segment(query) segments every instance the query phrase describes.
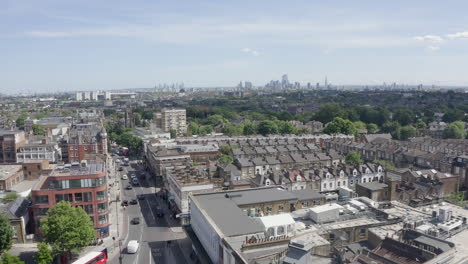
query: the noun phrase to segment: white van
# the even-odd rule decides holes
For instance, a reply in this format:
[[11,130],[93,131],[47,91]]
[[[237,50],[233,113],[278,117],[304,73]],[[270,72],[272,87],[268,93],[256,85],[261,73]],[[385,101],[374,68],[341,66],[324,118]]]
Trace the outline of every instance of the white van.
[[137,252],[139,247],[139,244],[137,240],[131,240],[130,242],[129,240],[127,247],[127,251],[129,254],[133,254]]

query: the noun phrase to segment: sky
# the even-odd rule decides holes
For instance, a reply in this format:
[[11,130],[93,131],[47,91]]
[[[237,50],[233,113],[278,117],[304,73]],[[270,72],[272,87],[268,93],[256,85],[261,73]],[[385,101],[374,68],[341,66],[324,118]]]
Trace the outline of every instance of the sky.
[[186,87],[234,86],[240,81],[251,81],[254,85],[263,85],[271,80],[279,80],[282,74],[288,74],[290,81],[323,83],[326,75],[331,83],[336,85],[398,83],[448,85],[468,85],[468,15],[468,1],[398,0],[387,1],[345,0],[318,1],[314,0],[267,1],[257,0],[244,1],[194,0],[188,1],[122,0],[0,0],[0,93],[73,91],[80,90],[102,90],[136,88],[149,88],[161,83],[183,82]]

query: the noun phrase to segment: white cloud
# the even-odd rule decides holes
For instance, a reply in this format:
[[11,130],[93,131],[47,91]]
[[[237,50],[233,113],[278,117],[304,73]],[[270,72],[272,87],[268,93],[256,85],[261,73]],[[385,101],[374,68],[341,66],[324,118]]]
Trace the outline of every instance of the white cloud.
[[249,54],[253,56],[258,56],[259,54],[258,52],[249,48],[244,48],[240,50],[242,51],[241,52]]
[[433,52],[440,50],[440,47],[438,46],[429,46],[428,45],[427,50]]
[[445,41],[444,40],[442,37],[435,35],[426,35],[424,36],[417,36],[413,38],[418,41],[431,43],[434,44],[439,44]]
[[447,38],[452,39],[457,39],[468,38],[468,31],[464,31],[466,32],[459,32],[452,34],[445,35],[447,36]]

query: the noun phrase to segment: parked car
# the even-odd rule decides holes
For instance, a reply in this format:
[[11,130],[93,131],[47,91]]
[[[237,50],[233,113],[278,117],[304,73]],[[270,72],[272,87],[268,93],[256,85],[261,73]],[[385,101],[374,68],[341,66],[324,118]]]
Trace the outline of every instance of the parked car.
[[126,174],[123,174],[121,178],[123,180],[127,180],[128,178]]
[[116,159],[115,162],[116,163],[120,163],[122,161],[120,159]]
[[132,204],[138,204],[138,203],[137,199],[132,199],[130,200],[130,204],[134,205]]
[[130,184],[126,186],[127,191],[128,190],[132,190],[133,188]]
[[132,181],[133,185],[139,185],[139,182],[137,178],[133,178]]
[[164,212],[162,208],[158,206],[157,208],[156,206],[156,216],[158,217],[162,217],[164,216]]
[[121,204],[123,206],[128,206],[128,200],[123,200]]
[[132,219],[131,222],[132,224],[136,225],[140,223],[140,219],[137,217],[136,217]]
[[123,167],[119,167],[118,171],[123,171]]
[[133,179],[134,178],[136,178],[136,174],[132,173],[134,174],[132,174],[129,176]]
[[141,194],[139,195],[137,195],[138,200],[144,200],[145,198],[145,196]]
[[139,247],[139,244],[137,240],[132,240],[128,242],[127,247],[127,251],[129,254],[133,254],[137,252]]

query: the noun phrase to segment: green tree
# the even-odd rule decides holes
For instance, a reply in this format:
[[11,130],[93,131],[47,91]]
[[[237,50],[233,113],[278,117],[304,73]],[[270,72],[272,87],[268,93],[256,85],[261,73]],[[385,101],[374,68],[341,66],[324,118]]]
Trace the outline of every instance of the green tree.
[[85,247],[89,245],[96,236],[96,232],[93,226],[93,223],[87,213],[80,206],[74,207],[68,202],[64,201],[60,201],[53,208],[48,210],[46,217],[41,220],[40,224],[40,228],[43,235],[44,241],[50,245],[55,255],[66,255],[71,258],[71,252],[79,252]]
[[278,118],[279,120],[288,121],[293,120],[294,117],[293,116],[291,113],[284,111],[286,112],[280,112],[282,113],[278,114]]
[[221,146],[219,150],[220,152],[221,153],[225,155],[232,155],[232,147],[228,145],[223,145],[225,146]]
[[43,125],[39,124],[33,124],[32,126],[32,130],[34,135],[45,135],[45,127]]
[[198,135],[199,133],[199,126],[198,122],[191,122],[188,127],[188,131],[190,135]]
[[233,158],[232,156],[223,154],[222,156],[221,154],[220,161],[223,164],[231,163],[233,162]]
[[20,260],[21,259],[17,256],[14,256],[8,253],[5,253],[2,257],[1,261],[0,259],[0,264],[24,264],[24,262]]
[[291,123],[287,121],[278,121],[277,123],[280,135],[281,134],[294,134],[298,133],[298,131],[296,127]]
[[398,109],[394,114],[393,118],[394,120],[399,122],[400,124],[404,126],[409,125],[413,123],[415,119],[415,114],[412,110],[408,109]]
[[259,123],[258,132],[263,135],[273,134],[277,134],[279,133],[279,129],[277,125],[274,121],[268,120],[266,120]]
[[20,195],[19,194],[15,192],[11,192],[6,195],[5,196],[2,200],[2,202],[6,203],[12,201],[13,201],[20,197]]
[[463,122],[459,121],[457,121],[448,125],[446,129],[443,132],[443,137],[445,138],[460,139],[464,139],[466,136],[466,134],[464,126],[465,126]]
[[356,129],[363,130],[367,130],[367,127],[365,123],[361,121],[357,121],[353,122],[353,123]]
[[27,117],[23,116],[21,116],[17,118],[16,121],[16,127],[21,128],[23,128],[25,124],[25,121]]
[[464,119],[465,115],[465,114],[462,110],[456,109],[450,109],[444,113],[444,116],[442,117],[443,121],[448,123],[457,121],[461,121]]
[[245,121],[247,122],[244,122],[243,130],[243,134],[246,135],[252,135],[257,133],[257,125],[253,122],[249,121]]
[[319,121],[325,124],[330,122],[336,118],[336,117],[347,118],[347,114],[345,110],[339,105],[334,103],[329,103],[321,106],[318,112],[315,114],[314,119]]
[[416,123],[416,125],[415,123],[416,128],[421,129],[425,128],[427,126],[425,122],[423,120],[419,119]]
[[213,132],[213,127],[210,125],[204,125],[206,126],[202,126],[199,131],[201,135],[205,135],[209,134]]
[[226,123],[222,131],[225,135],[232,136],[237,135],[241,135],[243,131],[243,127],[241,125],[237,125],[237,126],[230,123]]
[[228,121],[221,115],[217,114],[209,116],[205,121],[205,124],[210,125],[214,127],[223,124],[224,124]]
[[142,115],[140,113],[136,112],[134,114],[133,112],[133,117],[135,125],[136,126],[141,126],[142,122]]
[[361,158],[361,155],[357,152],[350,152],[346,154],[345,160],[346,164],[352,165],[356,165],[364,163],[363,162]]
[[355,135],[357,131],[353,123],[354,122],[349,121],[349,120],[338,117],[336,117],[332,122],[328,123],[324,130],[324,133],[330,134],[334,134],[339,133],[350,135]]
[[5,252],[11,248],[14,234],[12,227],[11,227],[9,218],[2,214],[0,214],[0,256]]
[[177,136],[177,131],[174,129],[170,129],[170,137],[172,138],[176,138]]
[[397,134],[398,135],[398,139],[405,140],[409,139],[409,138],[417,136],[417,130],[412,126],[404,126],[400,128],[399,127]]
[[113,115],[115,113],[115,109],[104,109],[103,112],[105,117],[107,117]]
[[38,250],[34,257],[35,261],[36,264],[48,264],[52,263],[53,259],[52,253],[50,249],[46,243],[41,243],[41,242],[37,244]]
[[369,133],[376,133],[380,130],[379,129],[378,125],[373,123],[368,123],[366,127]]

